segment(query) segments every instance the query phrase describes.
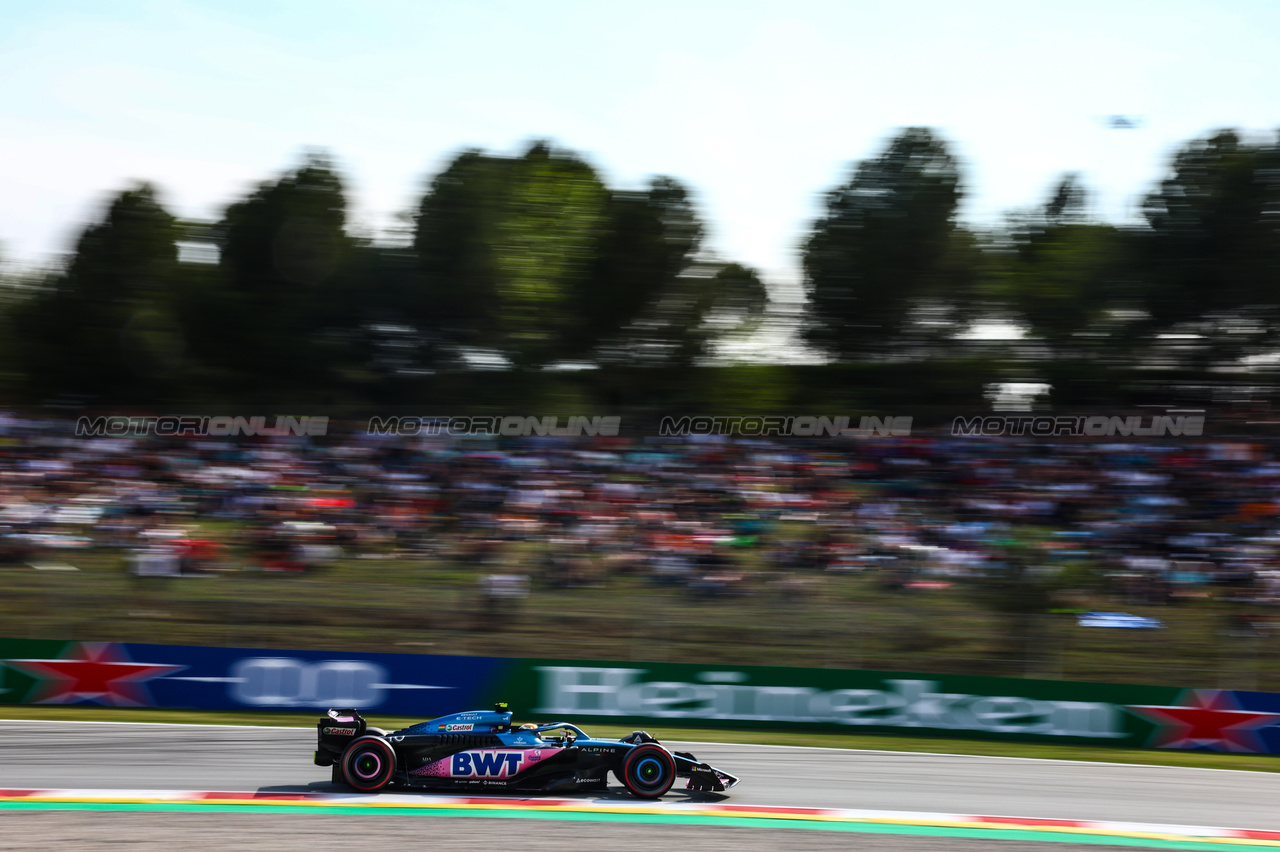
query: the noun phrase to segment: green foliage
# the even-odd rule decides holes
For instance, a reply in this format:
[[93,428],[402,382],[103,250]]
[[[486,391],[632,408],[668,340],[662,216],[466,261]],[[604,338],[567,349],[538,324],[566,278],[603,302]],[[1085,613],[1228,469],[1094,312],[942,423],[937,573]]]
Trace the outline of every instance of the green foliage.
[[332,375],[332,359],[324,357],[320,332],[331,325],[350,325],[354,303],[349,269],[356,243],[345,233],[346,203],[342,182],[328,158],[312,153],[301,167],[273,182],[264,183],[248,197],[231,205],[215,228],[220,252],[218,274],[206,273],[185,314],[199,356],[208,367],[235,375],[256,385],[317,384]]
[[709,302],[698,299],[697,283],[706,271],[694,263],[705,231],[686,188],[672,178],[655,178],[646,192],[614,192],[610,194],[608,227],[604,233],[588,288],[579,294],[584,322],[574,349],[578,354],[593,352],[597,359],[615,363],[660,365],[687,362],[702,348],[695,338]]
[[493,157],[473,152],[463,154],[435,181],[419,206],[414,246],[422,261],[427,290],[418,319],[454,345],[494,349],[519,366],[553,362],[561,353],[560,339],[582,332],[575,296],[585,288],[606,221],[607,192],[593,170],[579,159],[536,143],[522,158]]
[[1132,283],[1129,259],[1133,238],[1116,227],[1088,222],[1085,215],[1086,192],[1075,175],[1066,175],[1041,209],[1011,217],[1004,244],[989,247],[984,256],[983,276],[988,295],[1032,336],[1048,342],[1057,357],[1087,358],[1097,356],[1122,339],[1120,324],[1113,318],[1117,310],[1139,305]]
[[566,360],[615,361],[630,363],[689,363],[706,352],[720,315],[745,319],[761,310],[765,291],[758,279],[742,268],[720,277],[720,265],[694,263],[704,230],[687,190],[672,178],[656,177],[643,192],[610,191],[581,159],[538,143],[519,159],[468,152],[459,156],[432,184],[419,205],[414,240],[425,278],[425,293],[415,317],[458,350],[470,347],[496,350],[517,366],[543,366]]
[[772,365],[737,365],[730,368],[699,373],[703,387],[701,397],[707,413],[731,416],[761,415],[784,411],[791,402],[791,394],[795,391],[794,376],[786,367]]
[[652,366],[671,366],[690,367],[711,354],[715,343],[734,335],[740,335],[756,327],[764,313],[768,299],[763,283],[754,271],[738,264],[722,265],[710,262],[701,262],[666,280],[656,297],[618,337],[608,342],[603,355],[606,361]]
[[594,172],[577,158],[554,156],[543,146],[534,146],[510,171],[507,193],[497,217],[491,246],[497,277],[497,319],[501,334],[501,346],[517,364],[543,364],[558,356],[558,338],[578,324],[571,295],[585,280],[605,223],[606,190]]
[[1201,357],[1207,362],[1236,357],[1274,345],[1280,317],[1280,175],[1280,139],[1258,145],[1246,144],[1234,131],[1221,131],[1206,139],[1192,141],[1175,156],[1170,176],[1144,202],[1144,212],[1149,228],[1140,241],[1138,258],[1149,290],[1145,299],[1152,333],[1181,327],[1208,335],[1209,343]]
[[102,220],[85,228],[67,270],[17,309],[15,316],[22,335],[21,347],[27,375],[36,389],[112,396],[125,404],[166,387],[181,373],[186,346],[182,331],[175,319],[173,299],[178,273],[175,220],[159,203],[155,188],[142,183],[112,199]]
[[703,323],[694,330],[701,331],[700,354],[705,353],[715,338],[730,335],[740,335],[757,329],[768,304],[768,292],[763,282],[755,270],[737,263],[731,263],[721,268],[712,276],[697,303],[700,312],[698,317]]
[[897,135],[879,157],[859,163],[849,181],[826,194],[826,212],[815,224],[802,253],[811,314],[805,337],[813,344],[844,360],[879,352],[908,333],[913,313],[925,301],[950,302],[964,299],[944,273],[955,230],[954,216],[962,194],[959,166],[944,142],[926,128],[910,128]]
[[[611,189],[582,157],[537,142],[516,158],[465,151],[431,182],[414,211],[411,246],[377,246],[349,235],[344,181],[329,158],[318,154],[232,203],[218,223],[176,223],[147,183],[122,191],[83,233],[65,268],[0,285],[0,389],[33,402],[72,393],[119,405],[230,398],[402,402],[470,384],[477,354],[513,367],[532,398],[536,370],[585,364],[614,372],[602,380],[566,379],[587,403],[688,402],[705,395],[690,368],[734,352],[782,314],[771,313],[768,290],[756,270],[710,257],[702,245],[706,229],[688,187],[662,176],[637,191]],[[807,304],[802,338],[836,360],[787,389],[742,390],[744,408],[768,399],[917,403],[926,391],[965,400],[986,383],[1024,375],[1053,383],[1055,400],[1082,403],[1090,392],[1121,398],[1152,365],[1181,367],[1188,377],[1280,347],[1280,141],[1247,142],[1228,130],[1189,143],[1173,158],[1168,177],[1144,200],[1145,227],[1117,227],[1090,220],[1081,179],[1067,174],[1040,206],[981,237],[955,223],[963,191],[962,170],[943,139],[927,128],[906,128],[832,190],[801,248]],[[1026,329],[1033,344],[1003,345],[964,339],[959,332],[997,319]],[[180,262],[178,241],[217,244],[218,263]],[[875,369],[846,385],[841,369],[904,367],[893,383]]]

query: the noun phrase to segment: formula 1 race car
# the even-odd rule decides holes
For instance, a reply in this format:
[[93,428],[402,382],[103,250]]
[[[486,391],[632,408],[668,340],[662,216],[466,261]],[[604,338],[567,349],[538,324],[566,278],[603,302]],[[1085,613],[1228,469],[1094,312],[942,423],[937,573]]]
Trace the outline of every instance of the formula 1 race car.
[[393,785],[424,790],[477,789],[518,792],[604,791],[607,787],[610,770],[632,795],[651,800],[667,793],[677,777],[688,779],[687,789],[695,791],[722,791],[739,783],[738,778],[697,760],[691,753],[671,752],[646,732],[638,730],[619,740],[597,740],[568,722],[512,727],[512,715],[506,704],[497,704],[494,710],[455,713],[392,732],[369,726],[355,709],[330,710],[318,724],[318,746],[314,758],[315,765],[332,767],[332,781],[369,794]]

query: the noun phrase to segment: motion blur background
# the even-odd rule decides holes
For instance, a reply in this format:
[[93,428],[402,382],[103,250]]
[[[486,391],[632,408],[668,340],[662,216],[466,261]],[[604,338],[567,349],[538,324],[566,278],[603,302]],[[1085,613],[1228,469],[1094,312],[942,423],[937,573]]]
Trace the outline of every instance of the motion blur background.
[[[1034,12],[1012,2],[860,9],[857,4],[651,4],[642,12],[584,4],[133,4],[8,10],[0,23],[5,155],[0,175],[0,550],[6,636],[498,654],[553,644],[563,656],[885,668],[1280,689],[1280,451],[1273,408],[1280,357],[1280,14],[1274,4],[1133,3]],[[1001,411],[1145,418],[1179,412],[1205,417],[1200,436],[955,436],[953,418]],[[374,415],[619,416],[618,435],[575,438],[368,434]],[[325,436],[77,436],[81,415],[328,416]],[[662,416],[912,416],[909,436],[659,435]]]

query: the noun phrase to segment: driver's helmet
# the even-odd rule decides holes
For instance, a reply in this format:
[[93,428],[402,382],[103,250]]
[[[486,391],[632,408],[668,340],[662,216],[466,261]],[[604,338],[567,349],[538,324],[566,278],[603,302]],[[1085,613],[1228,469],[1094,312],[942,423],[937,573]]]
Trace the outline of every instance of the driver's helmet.
[[525,723],[520,726],[520,730],[532,730],[538,727],[535,723]]

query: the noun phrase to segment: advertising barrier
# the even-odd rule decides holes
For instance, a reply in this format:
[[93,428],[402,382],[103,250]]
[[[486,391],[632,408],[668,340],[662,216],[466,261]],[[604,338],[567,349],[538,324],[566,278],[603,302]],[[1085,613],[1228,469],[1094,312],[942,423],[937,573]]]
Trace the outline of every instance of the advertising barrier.
[[1280,754],[1280,694],[1236,691],[857,670],[704,666],[685,664],[589,663],[550,660],[524,661],[513,667],[505,687],[512,696],[535,696],[531,712],[540,717],[605,718],[622,724],[672,722],[722,727],[842,729],[873,733],[896,733],[1119,746],[1213,750]]
[[447,713],[488,700],[485,687],[491,683],[502,660],[470,657],[313,651],[288,651],[114,643],[0,640],[0,704],[91,704],[120,707],[145,707],[217,710],[320,710],[335,707],[355,707],[386,714],[428,716]]
[[0,704],[81,704],[221,710],[323,710],[332,707],[355,707],[365,713],[427,718],[507,700],[521,720],[592,722],[644,726],[678,723],[685,726],[838,730],[1120,746],[1280,754],[1280,694],[1274,693],[875,671],[499,658],[215,648],[113,643],[0,640]]

